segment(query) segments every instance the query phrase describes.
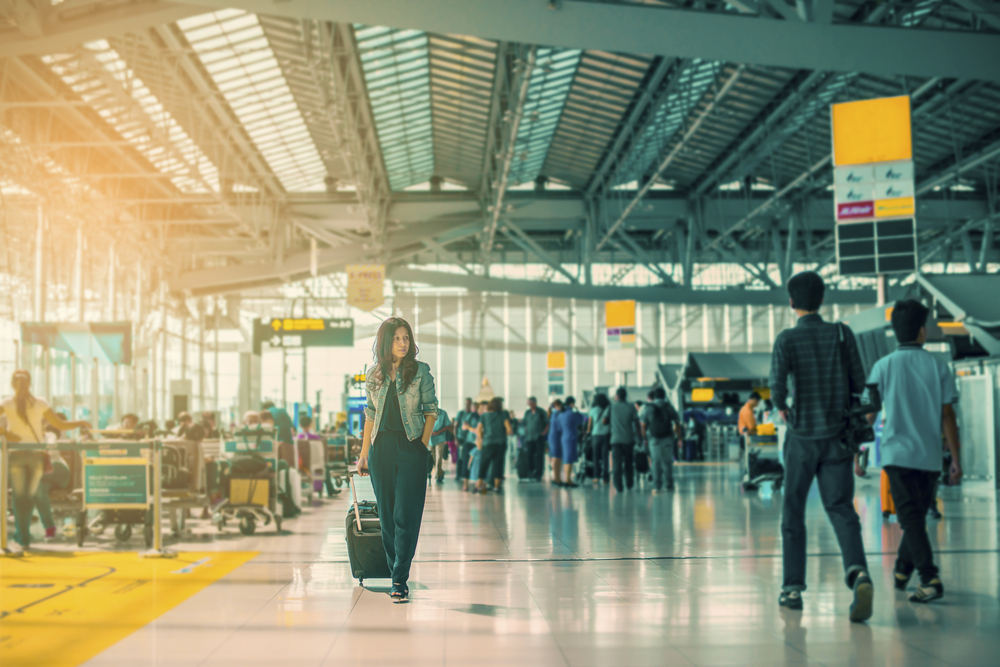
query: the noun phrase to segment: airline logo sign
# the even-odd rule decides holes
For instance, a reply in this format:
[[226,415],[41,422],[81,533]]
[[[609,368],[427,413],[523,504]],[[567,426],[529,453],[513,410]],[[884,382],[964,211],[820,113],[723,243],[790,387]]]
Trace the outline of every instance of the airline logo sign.
[[875,218],[895,218],[915,215],[915,200],[913,196],[909,196],[875,201]]
[[875,207],[873,201],[864,201],[855,203],[853,202],[837,204],[837,220],[852,220],[869,219],[875,216]]
[[875,199],[875,189],[874,184],[863,184],[861,185],[853,185],[835,186],[835,198],[838,203],[846,203],[867,201],[871,201]]
[[385,278],[385,265],[348,265],[346,269],[348,277],[347,304],[365,311],[370,311],[384,304],[384,295],[383,290]]
[[909,159],[875,164],[834,167],[834,192],[836,221],[848,221],[892,217],[909,217],[915,215],[915,192],[913,162]]

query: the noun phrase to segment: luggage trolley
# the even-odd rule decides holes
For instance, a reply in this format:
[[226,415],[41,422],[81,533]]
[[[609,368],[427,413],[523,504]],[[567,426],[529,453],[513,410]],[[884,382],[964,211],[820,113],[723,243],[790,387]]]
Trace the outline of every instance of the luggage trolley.
[[146,548],[153,548],[159,507],[155,501],[154,482],[157,471],[154,465],[154,452],[159,453],[161,446],[160,441],[136,442],[89,442],[82,458],[83,502],[83,516],[90,509],[101,511],[90,527],[76,530],[77,545],[82,547],[87,536],[92,533],[100,534],[106,527],[114,525],[114,538],[120,543],[128,542],[132,538],[134,526],[141,526]]
[[326,482],[328,490],[334,490],[338,492],[344,485],[349,474],[349,458],[347,437],[343,435],[335,435],[326,439]]
[[777,435],[748,435],[743,457],[741,458],[742,487],[744,491],[755,491],[762,483],[772,482],[775,490],[780,489],[783,481],[784,472]]
[[229,519],[238,520],[240,532],[244,535],[254,535],[258,521],[266,526],[273,522],[277,533],[281,534],[282,526],[281,511],[278,507],[278,470],[279,456],[271,431],[247,429],[233,434],[239,441],[227,441],[223,449],[230,457],[230,468],[223,485],[226,498],[215,510],[213,518],[219,531],[224,530]]

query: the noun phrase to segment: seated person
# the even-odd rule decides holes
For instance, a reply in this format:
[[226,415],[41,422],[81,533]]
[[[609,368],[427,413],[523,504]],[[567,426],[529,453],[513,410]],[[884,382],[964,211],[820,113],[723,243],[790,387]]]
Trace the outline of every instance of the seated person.
[[179,414],[177,419],[178,423],[175,434],[177,437],[184,438],[186,437],[186,432],[194,423],[193,417],[187,412],[183,412]]
[[260,426],[261,422],[259,413],[251,410],[246,412],[243,416],[242,423],[243,426],[248,428],[253,427]]
[[210,411],[204,411],[201,416],[200,426],[205,430],[205,438],[212,439],[216,439],[221,437],[220,430],[217,425],[215,413]]

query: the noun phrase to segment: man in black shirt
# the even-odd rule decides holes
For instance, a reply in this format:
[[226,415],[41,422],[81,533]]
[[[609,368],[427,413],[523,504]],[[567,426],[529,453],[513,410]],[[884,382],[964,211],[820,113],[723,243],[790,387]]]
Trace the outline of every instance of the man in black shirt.
[[[823,321],[818,311],[823,301],[825,286],[821,277],[812,271],[796,274],[788,283],[791,305],[799,317],[797,325],[780,333],[773,346],[770,386],[773,400],[789,429],[784,446],[785,482],[782,522],[784,580],[779,605],[791,609],[802,609],[802,593],[806,588],[806,540],[805,511],[807,495],[815,477],[824,507],[834,529],[842,554],[847,584],[855,592],[849,615],[852,621],[861,622],[870,618],[872,611],[873,585],[868,573],[859,519],[853,504],[854,492],[853,457],[840,441],[849,394],[860,394],[864,389],[864,371],[853,335],[847,327]],[[846,368],[841,354],[842,344],[847,351]]]
[[533,396],[528,399],[528,407],[523,417],[525,445],[531,463],[529,478],[538,481],[542,479],[544,468],[544,459],[546,443],[546,437],[549,428],[547,412],[537,406],[537,399]]

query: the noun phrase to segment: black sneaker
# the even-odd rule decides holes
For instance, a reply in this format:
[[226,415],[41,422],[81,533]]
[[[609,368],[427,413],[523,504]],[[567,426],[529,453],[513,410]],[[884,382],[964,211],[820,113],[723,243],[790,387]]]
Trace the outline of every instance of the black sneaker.
[[934,519],[939,520],[944,517],[935,504],[929,508],[929,515]]
[[898,570],[898,561],[894,571],[894,587],[900,591],[905,591],[912,575],[913,571],[905,572]]
[[779,598],[779,606],[795,611],[803,610],[803,602],[801,594],[799,591],[790,591],[788,592],[782,592]]
[[568,482],[561,485],[565,488],[578,488],[579,486],[577,483],[573,482]]
[[850,607],[850,612],[849,617],[852,622],[860,623],[868,620],[872,615],[872,611],[874,591],[873,584],[867,572],[861,572],[856,576],[853,587],[854,595],[854,600]]
[[943,597],[944,590],[943,585],[939,578],[933,578],[930,582],[926,583],[921,582],[913,594],[909,598],[910,602],[926,603]]

